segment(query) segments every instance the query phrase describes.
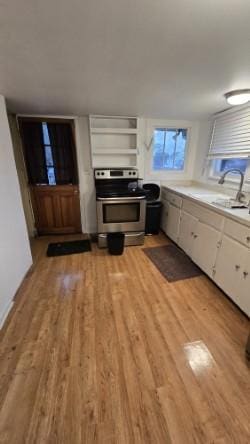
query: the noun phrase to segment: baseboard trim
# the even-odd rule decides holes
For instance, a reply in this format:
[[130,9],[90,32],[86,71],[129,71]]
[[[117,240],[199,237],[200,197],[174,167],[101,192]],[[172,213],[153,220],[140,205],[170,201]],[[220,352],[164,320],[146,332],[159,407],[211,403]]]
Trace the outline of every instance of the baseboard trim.
[[3,326],[14,303],[14,300],[10,300],[12,301],[8,304],[3,313],[0,320],[0,330],[1,330]]

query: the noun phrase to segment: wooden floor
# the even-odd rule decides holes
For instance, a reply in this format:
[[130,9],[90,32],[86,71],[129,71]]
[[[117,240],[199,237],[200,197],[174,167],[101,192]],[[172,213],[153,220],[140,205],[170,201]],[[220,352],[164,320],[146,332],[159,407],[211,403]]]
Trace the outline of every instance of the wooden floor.
[[[128,247],[122,256],[110,256],[94,244],[92,252],[48,259],[45,255],[48,238],[41,238],[34,243],[35,266],[23,283],[12,311],[1,333],[0,372],[0,442],[9,444],[30,443],[72,444],[85,443],[185,444],[194,443],[250,443],[250,368],[243,353],[250,325],[247,319],[206,276],[202,276],[169,284],[162,276],[139,247]],[[146,238],[146,246],[159,246],[168,242],[164,235]]]

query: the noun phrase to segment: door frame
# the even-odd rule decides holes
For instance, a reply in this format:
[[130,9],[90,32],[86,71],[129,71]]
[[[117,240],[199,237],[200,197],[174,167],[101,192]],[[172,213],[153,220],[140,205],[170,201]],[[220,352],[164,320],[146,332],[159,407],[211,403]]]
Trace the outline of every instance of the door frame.
[[[81,231],[85,232],[86,225],[85,220],[85,211],[84,204],[81,198],[83,187],[81,172],[79,168],[81,155],[81,151],[79,135],[78,122],[78,118],[75,116],[67,116],[69,115],[61,116],[55,115],[33,114],[15,114],[17,129],[20,140],[20,145],[22,152],[23,162],[26,176],[28,179],[27,168],[24,153],[24,149],[20,132],[19,123],[18,119],[34,121],[39,121],[58,122],[56,123],[64,122],[71,123],[76,152],[76,160],[78,177],[79,197],[80,212],[81,222]],[[24,213],[33,221],[33,238],[39,233],[37,233],[35,216],[34,205],[34,200],[32,194],[31,187],[27,182],[28,191],[29,195],[30,205],[25,205],[25,202],[23,202]]]

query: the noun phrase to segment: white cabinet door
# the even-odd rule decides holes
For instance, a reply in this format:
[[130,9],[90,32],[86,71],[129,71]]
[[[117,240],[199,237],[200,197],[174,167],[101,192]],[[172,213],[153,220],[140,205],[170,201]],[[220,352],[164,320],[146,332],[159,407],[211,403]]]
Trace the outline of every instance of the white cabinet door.
[[250,316],[250,250],[248,249],[245,263],[243,266],[242,274],[243,278],[242,286],[242,290],[239,294],[239,298],[237,302],[237,303],[242,310],[249,316]]
[[173,240],[173,241],[177,243],[178,239],[179,232],[180,214],[180,209],[169,203],[168,213],[167,222],[167,228],[166,232],[169,238]]
[[194,241],[192,246],[191,257],[194,262],[206,273],[210,276],[212,276],[218,250],[219,245],[219,241],[221,236],[220,232],[211,226],[198,221],[194,236]]
[[168,213],[168,209],[169,205],[167,201],[163,200],[165,201],[162,201],[163,205],[162,209],[161,222],[161,228],[166,234],[167,232],[167,223]]
[[191,256],[192,247],[194,240],[194,236],[198,222],[198,219],[190,214],[184,211],[181,211],[180,220],[179,237],[178,241],[178,245],[185,251],[187,255]]
[[231,297],[233,301],[243,309],[243,305],[245,305],[247,290],[247,285],[249,282],[248,276],[244,280],[243,274],[245,270],[248,259],[249,250],[238,242],[224,235],[218,252],[214,280],[218,285],[227,295]]

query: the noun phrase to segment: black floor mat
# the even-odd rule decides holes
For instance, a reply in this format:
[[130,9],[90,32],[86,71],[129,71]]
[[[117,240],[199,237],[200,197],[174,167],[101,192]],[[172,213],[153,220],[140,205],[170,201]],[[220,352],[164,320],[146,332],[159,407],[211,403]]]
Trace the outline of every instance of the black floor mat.
[[89,240],[88,239],[86,240],[67,241],[65,242],[51,243],[48,245],[47,254],[48,257],[75,254],[91,251],[91,244]]
[[153,247],[145,248],[142,250],[148,257],[158,269],[165,278],[170,282],[175,282],[180,280],[187,279],[198,276],[203,274],[203,273],[182,250],[173,244],[163,246],[159,247]]

